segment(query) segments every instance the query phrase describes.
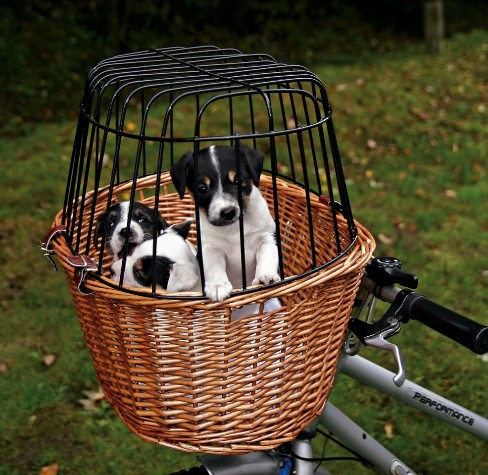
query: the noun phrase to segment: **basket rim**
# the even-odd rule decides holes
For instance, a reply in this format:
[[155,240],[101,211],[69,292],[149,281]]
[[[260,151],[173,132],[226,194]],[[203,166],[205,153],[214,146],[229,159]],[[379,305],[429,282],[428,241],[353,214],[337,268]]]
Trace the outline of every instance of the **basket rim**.
[[[274,298],[278,289],[291,291],[294,285],[301,286],[303,281],[309,285],[331,279],[339,273],[349,272],[362,265],[365,258],[372,254],[366,248],[374,248],[375,241],[370,232],[354,219],[349,243],[343,248],[341,252],[322,264],[299,274],[287,276],[282,280],[265,285],[261,284],[249,286],[244,289],[233,289],[229,297],[223,301],[228,304],[241,305],[243,301],[253,302],[261,298]],[[176,302],[180,301],[185,304],[197,302],[218,306],[224,302],[212,302],[201,292],[169,292],[161,290],[153,292],[149,289],[133,287],[126,285],[120,286],[115,282],[103,275],[88,272],[84,287],[93,291],[109,290],[113,299],[148,298],[153,302],[170,301]],[[320,194],[312,189],[306,190],[302,184],[290,181],[279,177],[279,186],[289,187],[291,192],[298,191],[311,194],[316,205],[332,211],[332,207],[320,201]],[[53,246],[59,258],[63,251],[66,256],[73,253],[68,237],[64,234],[64,246],[60,240],[60,236],[53,240]],[[92,190],[85,195],[74,200],[98,200],[111,185]],[[138,178],[138,187],[144,187],[152,183],[157,176],[169,174],[169,170],[164,170],[159,173],[154,173]],[[53,227],[65,223],[66,217],[62,208],[57,214],[53,223]],[[121,192],[127,187],[134,187],[132,180],[127,180],[118,184]],[[269,181],[269,185],[274,186],[272,176],[265,174],[261,177]],[[73,269],[65,262],[61,263],[68,269]],[[336,214],[342,216],[342,219],[347,220],[337,209]]]
[[[153,293],[149,290],[128,286],[119,286],[108,278],[104,276],[99,276],[93,273],[88,273],[84,286],[89,290],[99,293],[101,291],[110,292],[110,298],[116,300],[146,298],[149,305],[164,301],[180,302],[182,306],[186,305],[190,302],[196,305],[203,304],[205,308],[225,306],[232,307],[255,302],[260,299],[270,299],[280,295],[275,291],[290,292],[302,285],[312,286],[323,281],[330,280],[338,275],[354,271],[358,266],[363,267],[375,248],[375,240],[367,229],[356,222],[357,232],[352,242],[343,253],[320,266],[304,273],[287,277],[280,281],[266,285],[256,285],[243,289],[233,290],[228,298],[221,302],[211,302],[202,292],[178,292],[172,293],[164,291]],[[70,254],[70,249],[66,240],[64,245],[60,243],[60,237],[53,239],[53,247],[64,268],[68,270],[74,270],[67,262],[66,258],[63,254],[63,249]]]

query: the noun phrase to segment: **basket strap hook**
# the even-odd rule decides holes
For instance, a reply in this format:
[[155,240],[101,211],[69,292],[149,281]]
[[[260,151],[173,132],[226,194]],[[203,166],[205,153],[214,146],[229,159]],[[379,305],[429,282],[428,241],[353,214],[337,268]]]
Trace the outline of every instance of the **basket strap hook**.
[[94,259],[89,256],[85,255],[72,255],[67,257],[68,264],[75,268],[75,276],[78,289],[79,292],[85,295],[90,295],[95,292],[88,290],[85,284],[86,279],[89,272],[93,272],[97,271],[98,267],[97,263]]
[[56,273],[58,270],[56,264],[52,256],[55,254],[55,253],[51,246],[51,242],[57,235],[62,234],[66,234],[66,226],[60,225],[61,226],[56,226],[50,229],[45,238],[43,242],[39,243],[39,248],[43,251],[43,255],[48,258],[53,268]]
[[[75,255],[73,254],[67,257],[67,263],[71,266],[75,268],[75,278],[79,292],[85,295],[89,295],[94,293],[86,288],[85,283],[88,273],[97,271],[98,265],[94,259],[86,255]],[[54,270],[59,271],[52,256],[56,253],[52,248],[52,240],[60,234],[66,235],[66,226],[60,225],[50,229],[43,242],[40,243],[39,246],[44,256],[48,258]]]

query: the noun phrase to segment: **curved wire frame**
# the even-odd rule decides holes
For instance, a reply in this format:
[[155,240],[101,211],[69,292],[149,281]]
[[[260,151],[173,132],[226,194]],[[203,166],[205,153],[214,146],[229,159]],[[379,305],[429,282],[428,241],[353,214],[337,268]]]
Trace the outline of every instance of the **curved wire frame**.
[[[81,104],[68,177],[62,220],[67,229],[68,242],[75,254],[97,254],[100,263],[98,277],[103,274],[104,243],[95,251],[92,239],[83,239],[84,235],[92,236],[102,201],[105,211],[115,202],[127,199],[132,203],[139,197],[138,183],[141,178],[162,174],[189,149],[195,153],[206,146],[218,143],[236,146],[237,152],[241,143],[262,150],[267,157],[264,172],[271,177],[273,184],[272,210],[276,224],[281,273],[284,278],[280,231],[283,219],[277,180],[293,184],[304,190],[307,211],[303,217],[308,223],[308,238],[309,268],[303,273],[322,268],[347,253],[355,241],[357,232],[353,217],[332,119],[332,109],[324,86],[318,77],[303,66],[282,64],[266,54],[246,54],[234,49],[223,49],[212,46],[189,48],[180,47],[157,49],[116,56],[100,62],[89,74]],[[324,197],[331,209],[335,240],[335,257],[324,262],[318,261],[315,249],[316,232],[311,202],[312,195]],[[337,218],[339,214],[347,221],[348,240],[342,239]],[[133,183],[127,196],[119,197],[114,190],[123,183]],[[159,207],[162,188],[157,179],[154,191],[155,210]],[[200,248],[200,234],[197,228],[196,241]],[[241,218],[241,248],[243,248],[243,231]],[[198,206],[194,206],[198,224]]]

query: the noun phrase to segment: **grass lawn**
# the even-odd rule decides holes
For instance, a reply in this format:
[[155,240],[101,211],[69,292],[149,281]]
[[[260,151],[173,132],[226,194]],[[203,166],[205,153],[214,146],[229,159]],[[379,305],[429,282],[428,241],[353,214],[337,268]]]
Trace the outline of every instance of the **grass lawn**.
[[[393,55],[368,57],[351,64],[338,66],[318,65],[314,69],[328,88],[355,217],[375,234],[378,245],[376,255],[393,255],[404,261],[404,268],[419,274],[420,291],[442,304],[488,325],[488,206],[487,164],[488,160],[488,32],[475,32],[448,40],[444,54],[434,57],[426,55],[420,47],[407,46]],[[63,274],[55,274],[37,247],[62,204],[76,123],[30,125],[21,137],[1,140],[0,211],[0,304],[2,312],[0,325],[0,475],[40,474],[43,467],[51,466],[61,474],[166,474],[193,464],[195,456],[148,444],[129,432],[104,402],[88,407],[96,398],[97,384]],[[400,407],[387,397],[339,378],[331,400],[348,409],[349,413],[421,474],[488,474],[487,445],[455,429],[451,430],[421,414]],[[412,321],[394,341],[402,348],[410,378],[488,417],[487,410],[488,362]],[[330,467],[338,473],[362,473],[360,467],[352,469],[339,465]],[[367,349],[371,358],[389,363],[392,357]]]

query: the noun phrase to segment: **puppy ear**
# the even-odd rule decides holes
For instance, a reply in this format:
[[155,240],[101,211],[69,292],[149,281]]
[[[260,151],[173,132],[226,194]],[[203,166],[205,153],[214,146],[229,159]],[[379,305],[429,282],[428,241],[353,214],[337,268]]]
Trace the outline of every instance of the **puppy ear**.
[[169,278],[174,262],[163,256],[156,256],[153,267],[153,261],[152,256],[145,256],[138,260],[134,265],[134,277],[139,283],[145,287],[151,287],[153,280],[153,273],[155,268],[156,276],[156,284],[161,286],[165,290],[167,287]]
[[187,239],[189,234],[190,229],[193,222],[193,218],[191,218],[179,223],[175,224],[170,227],[175,230],[183,239]]
[[255,186],[259,185],[260,176],[262,172],[265,158],[263,154],[257,150],[251,148],[244,145],[240,145],[240,150],[242,159]]
[[161,232],[169,227],[169,226],[168,222],[164,219],[160,213],[158,213],[157,218],[157,224],[158,234],[161,234]]
[[188,186],[190,181],[191,181],[190,172],[193,163],[194,157],[192,152],[188,152],[181,157],[179,161],[172,166],[170,170],[170,174],[174,185],[179,194],[180,198],[182,199],[184,195],[186,187]]
[[[163,256],[156,256],[156,283],[162,287],[163,289],[167,289],[172,269],[173,269],[174,262],[168,258]],[[152,278],[149,284],[150,286],[152,283]]]

